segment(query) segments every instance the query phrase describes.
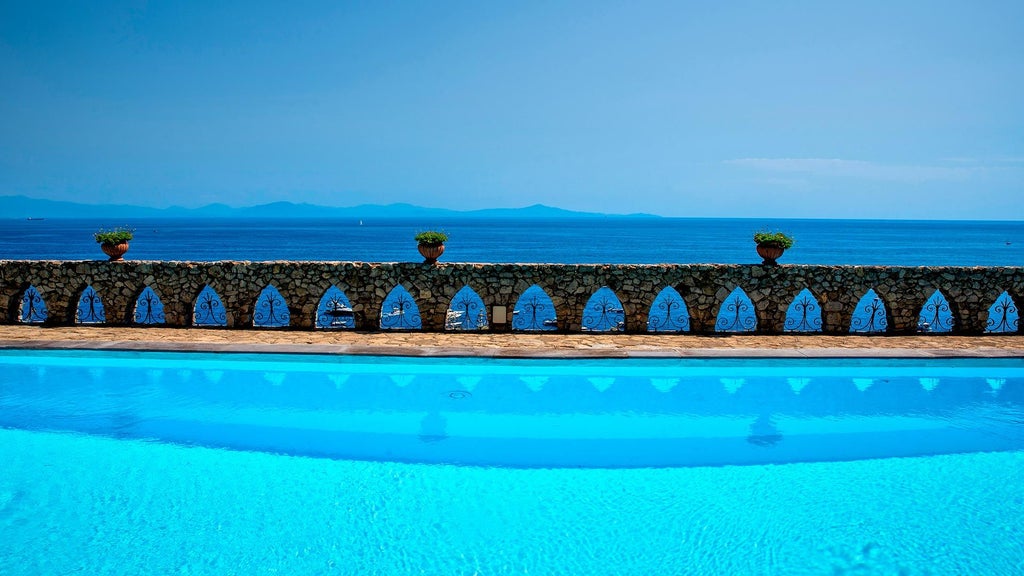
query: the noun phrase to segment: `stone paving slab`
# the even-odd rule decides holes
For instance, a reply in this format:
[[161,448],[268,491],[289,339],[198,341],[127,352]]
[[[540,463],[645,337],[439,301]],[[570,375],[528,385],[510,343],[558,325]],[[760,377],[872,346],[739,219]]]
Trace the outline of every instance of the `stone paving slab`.
[[635,334],[575,334],[372,332],[323,332],[284,330],[251,330],[99,327],[48,327],[5,325],[0,327],[0,348],[47,348],[294,353],[435,356],[535,357],[542,358],[584,357],[589,358],[642,357],[1024,357],[1024,335],[976,336],[754,336],[748,335],[708,336]]

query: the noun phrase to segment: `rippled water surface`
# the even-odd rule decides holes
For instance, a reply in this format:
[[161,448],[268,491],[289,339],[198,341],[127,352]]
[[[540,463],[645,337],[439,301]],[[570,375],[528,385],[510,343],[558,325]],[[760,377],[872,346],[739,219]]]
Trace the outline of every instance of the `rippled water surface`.
[[0,574],[1019,574],[1024,566],[1024,360],[907,361],[689,360],[517,361],[253,355],[28,352],[0,352]]

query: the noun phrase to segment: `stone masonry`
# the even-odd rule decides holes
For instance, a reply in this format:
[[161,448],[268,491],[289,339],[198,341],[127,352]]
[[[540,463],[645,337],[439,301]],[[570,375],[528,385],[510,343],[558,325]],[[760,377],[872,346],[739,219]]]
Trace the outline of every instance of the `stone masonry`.
[[[383,301],[396,284],[404,286],[416,300],[425,331],[443,331],[446,312],[455,293],[466,284],[480,295],[490,315],[493,306],[506,306],[510,317],[520,293],[536,283],[549,294],[556,308],[559,331],[580,332],[584,307],[595,290],[607,285],[622,302],[628,332],[646,332],[649,307],[665,285],[675,288],[684,298],[690,314],[692,333],[713,333],[719,309],[728,294],[739,285],[756,307],[757,333],[781,333],[788,308],[800,290],[808,287],[820,303],[824,333],[847,333],[857,302],[872,287],[885,303],[890,333],[914,333],[922,306],[937,288],[947,297],[954,320],[954,333],[983,333],[991,305],[1005,289],[1018,304],[1024,294],[1024,267],[908,267],[784,265],[771,267],[756,265],[599,265],[442,263],[434,266],[410,263],[328,262],[27,261],[0,261],[0,323],[16,323],[24,291],[31,285],[43,295],[51,324],[74,324],[77,299],[90,284],[101,296],[109,325],[131,325],[136,298],[147,285],[162,299],[167,326],[190,326],[196,298],[205,285],[210,285],[222,299],[230,328],[253,327],[253,309],[263,287],[273,285],[285,299],[291,315],[291,329],[312,329],[319,300],[332,284],[343,290],[352,303],[358,330],[377,330]],[[509,331],[510,325],[491,325],[493,331]]]

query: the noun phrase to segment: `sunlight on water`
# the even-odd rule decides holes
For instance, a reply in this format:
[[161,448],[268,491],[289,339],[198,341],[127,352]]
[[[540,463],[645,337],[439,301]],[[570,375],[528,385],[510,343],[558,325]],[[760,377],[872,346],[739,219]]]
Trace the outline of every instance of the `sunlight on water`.
[[253,452],[236,452],[71,434],[0,430],[0,453],[7,471],[0,479],[0,562],[9,576],[48,574],[383,574],[794,574],[1017,574],[1024,540],[1019,520],[1024,511],[1024,453],[987,453],[835,463],[633,470],[509,469],[323,460]]
[[1024,553],[1024,360],[636,360],[553,361],[151,353],[27,352],[0,350],[0,573],[5,574],[540,574],[1015,574]]

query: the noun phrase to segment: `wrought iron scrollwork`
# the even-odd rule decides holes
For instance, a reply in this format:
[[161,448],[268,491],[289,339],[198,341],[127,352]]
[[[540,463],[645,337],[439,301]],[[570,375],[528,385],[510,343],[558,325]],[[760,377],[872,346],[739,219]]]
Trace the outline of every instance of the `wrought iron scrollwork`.
[[721,308],[716,321],[716,332],[750,332],[756,330],[756,317],[754,310],[753,303],[742,289],[737,287],[727,298]]
[[920,313],[918,323],[918,330],[921,332],[935,332],[942,333],[951,331],[953,327],[953,317],[947,300],[937,289],[931,297],[927,300]]
[[688,332],[690,328],[690,321],[688,312],[685,302],[679,294],[672,287],[666,287],[661,291],[652,304],[648,319],[648,332]]
[[1012,298],[1005,290],[997,299],[990,309],[985,331],[991,333],[1016,333],[1019,328],[1019,315],[1018,310]]
[[887,323],[885,307],[882,301],[872,289],[868,291],[857,304],[857,308],[851,320],[851,326],[850,331],[860,333],[870,333],[885,332],[887,329]]
[[44,301],[37,289],[33,286],[29,286],[25,291],[22,297],[20,313],[19,318],[21,323],[32,324],[43,323],[48,319],[48,311]]
[[165,320],[163,305],[156,293],[151,288],[147,286],[137,299],[134,314],[134,322],[137,324],[149,325],[158,324],[163,324]]
[[99,295],[91,286],[87,286],[83,292],[79,300],[76,313],[76,321],[80,324],[97,324],[105,322],[105,313],[102,301]]
[[193,316],[193,324],[197,326],[226,326],[226,314],[219,296],[208,284],[201,292],[198,297],[195,304]]
[[487,318],[482,299],[468,286],[464,286],[454,297],[446,313],[445,330],[481,330],[487,328]]
[[549,331],[557,329],[557,319],[553,303],[544,290],[537,285],[533,285],[524,292],[517,302],[513,311],[512,327],[513,331]]
[[400,286],[396,286],[384,301],[381,314],[380,325],[381,329],[410,330],[422,328],[420,315],[414,300],[407,290]]
[[788,310],[784,324],[784,330],[792,332],[820,332],[822,328],[821,312],[819,303],[805,287],[796,297]]
[[267,285],[262,291],[257,299],[253,315],[253,325],[257,327],[263,327],[276,328],[288,326],[290,321],[290,314],[285,301],[275,287]]
[[317,328],[328,329],[351,329],[355,327],[354,312],[348,299],[341,290],[336,287],[332,286],[323,296],[318,307],[316,324]]
[[625,330],[625,316],[621,303],[612,290],[606,287],[602,287],[596,291],[588,301],[584,309],[584,314],[582,320],[582,330],[599,332],[620,331]]

